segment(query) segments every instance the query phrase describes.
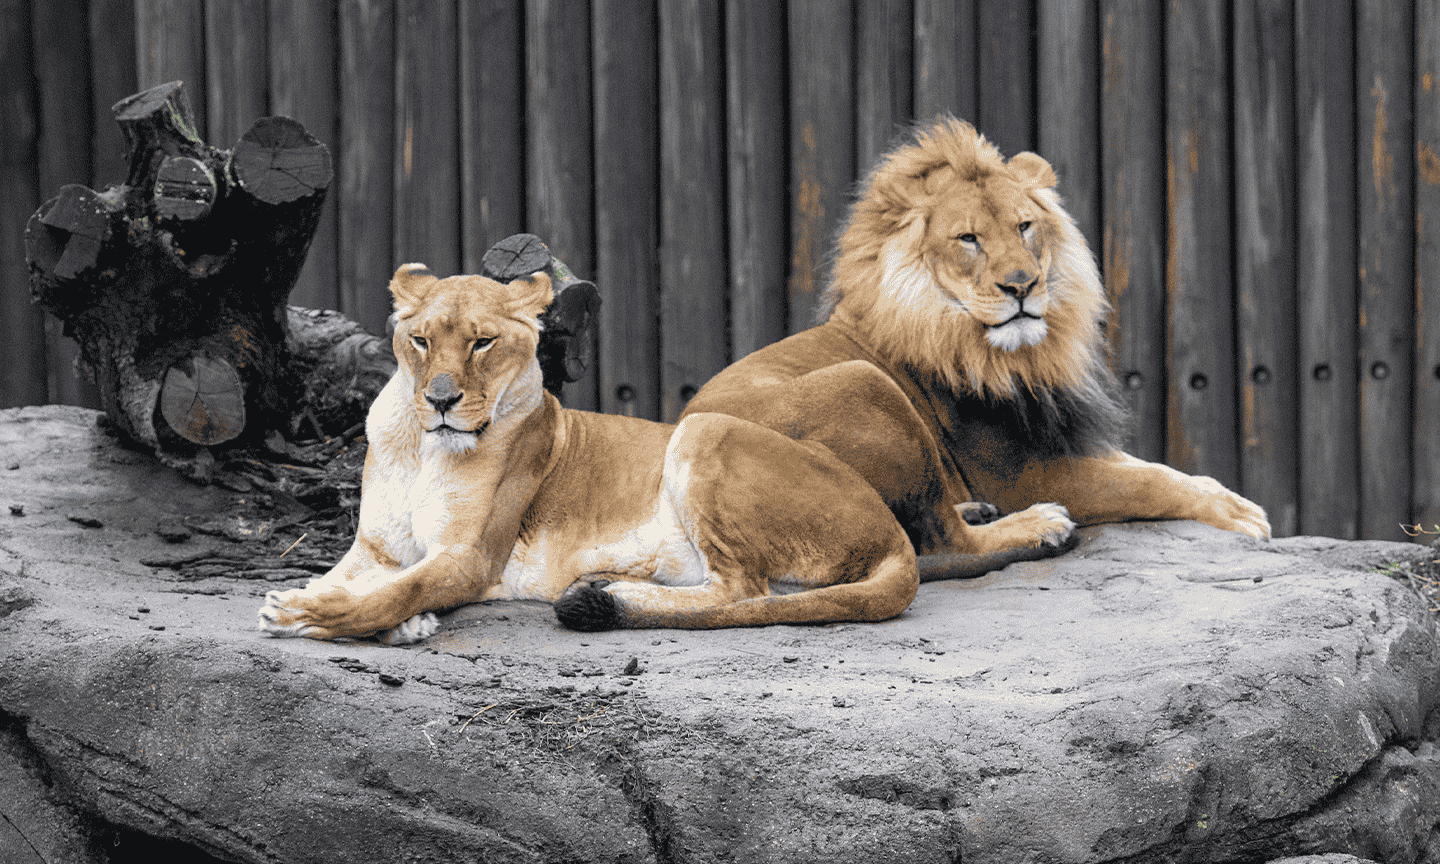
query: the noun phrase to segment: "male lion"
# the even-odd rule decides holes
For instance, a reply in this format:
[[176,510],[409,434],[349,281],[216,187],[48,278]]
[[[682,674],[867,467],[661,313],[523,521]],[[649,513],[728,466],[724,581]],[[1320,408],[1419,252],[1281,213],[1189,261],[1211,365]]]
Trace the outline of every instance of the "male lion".
[[376,634],[390,645],[418,641],[439,628],[432,611],[493,598],[552,600],[562,624],[584,630],[618,627],[713,627],[849,620],[882,620],[902,613],[917,593],[916,555],[904,532],[875,491],[824,447],[788,438],[761,426],[721,414],[694,414],[676,426],[564,409],[543,387],[537,355],[538,317],[552,301],[552,285],[544,272],[504,285],[480,276],[435,277],[419,263],[401,266],[390,284],[399,316],[393,340],[399,368],[370,408],[358,534],[350,550],[331,571],[300,589],[270,593],[259,614],[259,628],[275,635],[327,638]]
[[[687,406],[686,415],[715,412],[748,419],[794,438],[822,443],[871,483],[896,515],[922,556],[921,579],[975,574],[1010,561],[1063,551],[1078,524],[1144,519],[1193,519],[1265,539],[1270,531],[1263,509],[1207,477],[1196,477],[1122,453],[1118,446],[1124,413],[1106,360],[1101,325],[1108,307],[1093,256],[1054,192],[1056,177],[1044,158],[1025,151],[1007,161],[968,123],[943,117],[885,156],[869,176],[847,222],[823,308],[829,320],[742,358],[705,385]],[[1007,515],[987,524],[967,524],[971,500],[990,502]]]

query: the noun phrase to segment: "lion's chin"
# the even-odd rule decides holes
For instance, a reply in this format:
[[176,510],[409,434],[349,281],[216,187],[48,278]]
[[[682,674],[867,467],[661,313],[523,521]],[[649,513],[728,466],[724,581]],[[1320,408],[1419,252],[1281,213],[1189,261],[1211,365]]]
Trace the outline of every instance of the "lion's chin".
[[1049,329],[1043,319],[1026,316],[1018,316],[1005,323],[987,328],[986,339],[991,346],[1012,353],[1023,346],[1034,346],[1043,341]]
[[427,448],[436,451],[457,454],[467,453],[475,449],[480,434],[485,429],[484,425],[473,431],[465,431],[456,429],[447,425],[443,425],[425,432],[424,441]]

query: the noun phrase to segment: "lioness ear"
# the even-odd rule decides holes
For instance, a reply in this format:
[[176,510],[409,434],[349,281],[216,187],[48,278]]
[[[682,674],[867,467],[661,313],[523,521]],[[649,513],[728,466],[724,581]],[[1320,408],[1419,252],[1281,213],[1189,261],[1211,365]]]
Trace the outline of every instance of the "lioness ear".
[[1056,185],[1057,179],[1052,167],[1044,158],[1035,153],[1027,151],[1015,154],[1006,165],[1024,182],[1038,188],[1050,188]]
[[419,304],[423,299],[430,286],[438,281],[426,265],[419,263],[408,263],[400,266],[395,273],[389,285],[397,310],[413,307]]
[[551,278],[544,271],[537,271],[529,276],[513,280],[508,285],[511,292],[511,308],[512,314],[534,319],[538,319],[554,299]]

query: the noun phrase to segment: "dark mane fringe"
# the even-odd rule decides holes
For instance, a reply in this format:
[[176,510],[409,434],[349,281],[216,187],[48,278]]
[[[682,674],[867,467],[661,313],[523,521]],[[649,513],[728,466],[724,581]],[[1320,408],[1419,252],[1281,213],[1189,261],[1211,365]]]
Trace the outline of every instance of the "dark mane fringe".
[[1055,388],[1032,389],[1017,378],[1017,396],[1006,398],[951,390],[938,378],[908,369],[910,374],[951,416],[940,418],[945,431],[958,430],[967,424],[981,424],[998,431],[1005,440],[1021,446],[1014,455],[1024,458],[1052,459],[1066,457],[1099,456],[1123,447],[1130,414],[1121,398],[1118,378],[1107,369],[1094,376],[1092,393]]

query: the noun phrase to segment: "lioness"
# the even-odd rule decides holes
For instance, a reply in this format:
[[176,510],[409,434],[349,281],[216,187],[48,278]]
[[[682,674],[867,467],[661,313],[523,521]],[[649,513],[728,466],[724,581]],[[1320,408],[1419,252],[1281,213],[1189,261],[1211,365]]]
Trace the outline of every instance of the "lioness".
[[[1007,160],[971,126],[953,118],[941,118],[883,157],[868,178],[845,226],[823,310],[829,319],[739,360],[710,380],[688,404],[686,413],[719,412],[756,422],[795,438],[824,444],[876,488],[904,525],[919,553],[922,579],[974,574],[1009,560],[1067,549],[1075,525],[1141,519],[1192,519],[1262,539],[1271,532],[1263,509],[1217,482],[1133,457],[1120,449],[1123,415],[1101,328],[1108,306],[1094,257],[1055,192],[1056,176],[1044,158],[1026,151]],[[963,509],[971,499],[993,503],[1004,517],[987,524],[969,524]]]
[[327,638],[375,635],[390,645],[418,641],[439,628],[433,611],[487,599],[535,599],[555,602],[560,622],[579,631],[639,626],[697,628],[891,618],[906,609],[917,591],[915,554],[903,530],[873,488],[829,451],[739,419],[717,414],[693,415],[677,426],[564,409],[544,390],[536,352],[540,315],[552,301],[552,285],[544,272],[505,285],[477,275],[438,279],[419,263],[400,266],[390,285],[399,318],[392,341],[399,366],[370,409],[358,533],[350,550],[332,570],[300,589],[271,592],[259,613],[259,628],[274,635]]

